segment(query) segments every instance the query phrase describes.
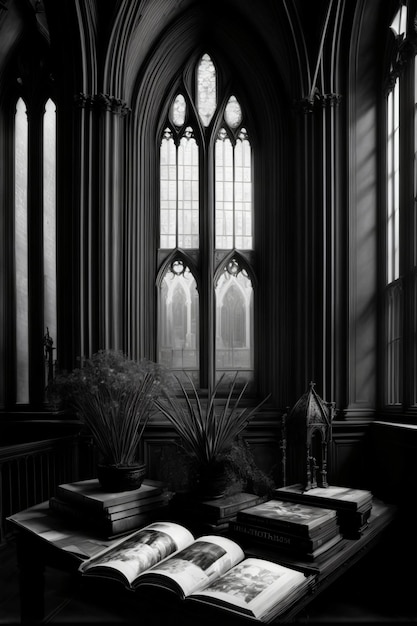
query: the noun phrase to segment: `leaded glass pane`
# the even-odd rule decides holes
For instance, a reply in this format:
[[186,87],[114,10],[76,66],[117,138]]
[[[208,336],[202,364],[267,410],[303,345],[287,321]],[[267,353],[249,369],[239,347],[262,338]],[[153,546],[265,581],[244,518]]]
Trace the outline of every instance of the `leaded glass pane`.
[[192,135],[192,130],[188,128],[187,133],[181,140],[178,152],[178,247],[187,249],[192,248],[197,248],[199,244],[198,239],[199,227],[198,229],[199,206],[198,169],[198,148],[195,140]]
[[253,364],[253,290],[251,281],[246,271],[242,269],[236,261],[232,260],[224,270],[219,279],[216,288],[216,368],[217,378],[223,372],[230,370],[245,370],[247,379],[252,378]]
[[216,80],[216,76],[215,67],[209,55],[204,54],[198,65],[197,72],[197,109],[204,126],[208,126],[211,120],[217,105]]
[[170,249],[176,247],[176,219],[177,197],[177,178],[176,155],[176,147],[171,132],[168,128],[164,134],[161,144],[160,153],[160,247]]
[[242,250],[251,249],[253,245],[252,236],[252,202],[251,147],[244,128],[240,132],[234,148],[225,130],[221,128],[215,146],[215,202],[216,218],[215,222],[216,232],[216,248],[221,249],[237,248]]
[[180,127],[185,123],[186,111],[186,103],[184,97],[180,93],[176,98],[172,106],[171,111],[171,115],[172,121],[175,126]]
[[215,201],[216,223],[216,248],[221,249],[228,249],[233,248],[233,150],[231,142],[223,128],[219,133],[215,146]]
[[160,293],[159,320],[159,362],[171,369],[188,370],[198,370],[199,362],[199,302],[195,279],[188,267],[184,265],[182,261],[176,260],[166,273],[162,282]]
[[237,128],[242,120],[242,113],[241,108],[235,96],[231,96],[229,99],[225,109],[225,120],[231,128]]
[[243,129],[236,143],[235,152],[235,247],[239,249],[252,249],[252,193],[251,170],[251,151],[250,144]]
[[[43,203],[44,267],[44,325],[48,330],[50,336],[55,344],[57,331],[56,320],[56,115],[54,102],[47,100],[44,117],[43,184],[44,199]],[[55,350],[55,359],[57,355]]]
[[27,403],[29,399],[28,365],[29,359],[28,336],[28,229],[27,218],[28,170],[28,128],[26,112],[26,106],[21,98],[17,103],[15,121],[15,257],[16,311],[16,359],[17,369],[16,374],[17,378],[16,401],[20,403]]

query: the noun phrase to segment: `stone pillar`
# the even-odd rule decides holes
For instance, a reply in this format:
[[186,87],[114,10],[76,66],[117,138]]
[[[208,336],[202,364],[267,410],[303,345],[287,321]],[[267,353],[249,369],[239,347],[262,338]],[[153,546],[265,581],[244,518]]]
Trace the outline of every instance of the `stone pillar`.
[[76,150],[75,175],[76,181],[74,188],[79,189],[75,214],[74,258],[78,260],[74,275],[78,277],[74,286],[74,295],[77,304],[75,328],[76,354],[87,356],[101,348],[122,349],[123,322],[121,314],[124,288],[123,229],[125,214],[123,186],[124,166],[124,143],[123,126],[128,107],[124,102],[105,94],[90,96],[79,94],[75,99],[77,107],[77,121],[76,130],[79,140]]

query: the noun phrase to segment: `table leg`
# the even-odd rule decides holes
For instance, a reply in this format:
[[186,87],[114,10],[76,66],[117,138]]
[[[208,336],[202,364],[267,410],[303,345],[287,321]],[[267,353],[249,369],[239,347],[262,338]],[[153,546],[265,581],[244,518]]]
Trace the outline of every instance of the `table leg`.
[[17,554],[17,558],[19,573],[20,609],[22,623],[33,623],[43,620],[45,608],[44,603],[45,581],[44,577],[45,563],[41,553],[33,547],[33,544],[29,544],[21,534],[16,540]]

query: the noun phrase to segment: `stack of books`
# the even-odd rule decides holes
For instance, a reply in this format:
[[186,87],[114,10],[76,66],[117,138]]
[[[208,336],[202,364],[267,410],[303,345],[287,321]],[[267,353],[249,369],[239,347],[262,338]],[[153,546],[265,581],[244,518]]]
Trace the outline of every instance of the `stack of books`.
[[50,510],[70,520],[92,528],[99,534],[107,538],[111,538],[136,529],[158,519],[164,519],[169,512],[169,502],[173,494],[167,490],[163,482],[153,480],[145,478],[140,488],[121,492],[104,492],[97,479],[91,479],[70,483],[60,484],[57,488],[55,496],[51,497],[49,501]]
[[360,537],[368,526],[372,509],[373,497],[371,492],[367,490],[337,486],[319,487],[304,491],[301,485],[296,484],[288,486],[274,489],[274,497],[290,502],[300,503],[308,505],[315,505],[332,509],[336,511],[341,532],[347,538],[355,539]]
[[311,561],[337,545],[342,539],[337,519],[336,511],[320,507],[288,502],[276,499],[272,499],[253,507],[248,508],[238,513],[235,521],[230,522],[230,534],[235,538],[247,546],[254,543],[258,543],[284,554],[293,556],[301,560]]
[[176,493],[170,502],[171,518],[192,528],[194,533],[199,534],[205,533],[220,534],[225,534],[229,529],[229,525],[231,521],[236,519],[236,515],[240,511],[265,501],[267,497],[244,492],[237,493],[210,500],[202,500],[188,493]]

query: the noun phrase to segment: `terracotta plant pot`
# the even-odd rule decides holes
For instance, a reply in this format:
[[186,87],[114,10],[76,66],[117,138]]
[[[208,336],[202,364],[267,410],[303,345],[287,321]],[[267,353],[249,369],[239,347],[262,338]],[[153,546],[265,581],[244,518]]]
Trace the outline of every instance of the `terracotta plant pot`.
[[103,490],[109,492],[116,492],[133,490],[140,487],[146,474],[146,465],[142,464],[138,464],[133,466],[126,466],[104,465],[97,465],[97,476]]

